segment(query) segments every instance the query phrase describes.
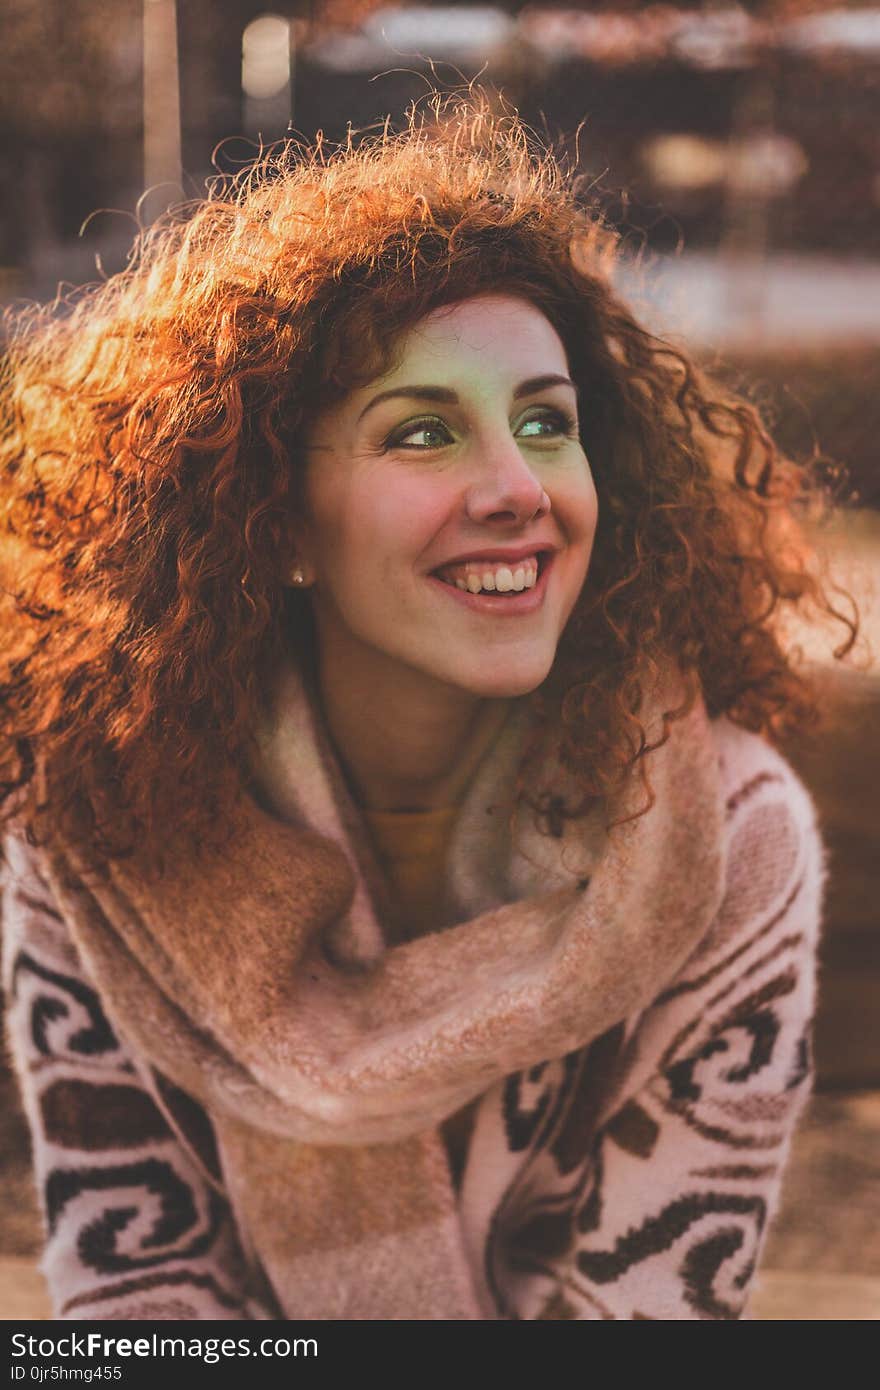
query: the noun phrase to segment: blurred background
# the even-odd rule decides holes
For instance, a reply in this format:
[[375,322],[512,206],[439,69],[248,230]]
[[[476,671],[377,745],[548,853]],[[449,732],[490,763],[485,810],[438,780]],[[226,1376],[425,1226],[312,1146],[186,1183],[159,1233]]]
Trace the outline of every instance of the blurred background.
[[[200,196],[212,174],[241,169],[291,128],[308,141],[320,130],[331,141],[403,111],[432,87],[450,90],[475,77],[503,95],[546,140],[568,155],[605,216],[622,234],[619,286],[636,308],[754,400],[786,449],[802,460],[819,454],[849,469],[836,514],[816,535],[836,581],[856,597],[866,637],[844,664],[830,654],[845,633],[804,628],[797,635],[827,694],[828,731],[786,750],[815,795],[831,862],[816,1039],[817,1093],[797,1139],[783,1207],[767,1247],[754,1314],[767,1319],[876,1319],[880,1314],[880,686],[873,653],[880,653],[880,178],[880,5],[794,0],[639,5],[626,0],[568,7],[545,3],[379,5],[375,0],[291,0],[273,9],[245,0],[4,0],[0,16],[0,305],[55,293],[122,268],[135,233],[168,206]],[[22,1118],[8,1073],[0,1070],[0,1317],[48,1316],[34,1257],[41,1241]]]

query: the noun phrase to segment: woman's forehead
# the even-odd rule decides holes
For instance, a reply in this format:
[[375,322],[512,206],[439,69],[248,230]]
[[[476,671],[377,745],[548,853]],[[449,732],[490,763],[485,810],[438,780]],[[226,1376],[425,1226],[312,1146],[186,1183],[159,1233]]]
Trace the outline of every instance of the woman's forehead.
[[361,389],[367,393],[411,379],[413,372],[419,374],[439,372],[454,376],[476,370],[490,376],[527,376],[537,371],[566,373],[567,367],[566,350],[556,330],[541,310],[524,298],[506,294],[486,294],[435,309],[403,333],[395,347],[390,367],[382,376]]

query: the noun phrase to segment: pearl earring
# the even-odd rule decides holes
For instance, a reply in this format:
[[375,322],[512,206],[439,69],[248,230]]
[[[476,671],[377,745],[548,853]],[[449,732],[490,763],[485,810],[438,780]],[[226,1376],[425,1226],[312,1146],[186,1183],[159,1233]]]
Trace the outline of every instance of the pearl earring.
[[301,567],[298,566],[293,570],[291,578],[294,585],[300,586],[305,583],[305,576]]

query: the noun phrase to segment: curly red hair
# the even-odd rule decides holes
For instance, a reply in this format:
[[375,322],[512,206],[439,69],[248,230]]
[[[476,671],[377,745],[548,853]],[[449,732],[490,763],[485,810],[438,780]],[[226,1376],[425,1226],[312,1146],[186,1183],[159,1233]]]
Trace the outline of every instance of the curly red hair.
[[857,624],[834,609],[799,545],[795,511],[822,493],[809,468],[781,459],[753,408],[708,381],[685,354],[642,328],[610,287],[616,239],[518,122],[473,100],[435,105],[398,136],[387,132],[333,151],[288,145],[243,179],[215,184],[207,198],[143,234],[128,269],[67,303],[21,313],[13,322],[4,385],[2,587],[6,640],[0,663],[2,815],[23,814],[31,838],[84,829],[99,859],[123,855],[135,841],[160,848],[165,835],[211,837],[226,798],[247,783],[255,715],[279,660],[304,619],[308,600],[283,586],[302,469],[298,443],[315,412],[387,368],[403,331],[434,308],[495,289],[520,295],[541,308],[562,338],[581,397],[582,433],[599,497],[599,521],[588,579],[545,684],[531,697],[541,725],[553,721],[585,796],[579,808],[542,802],[549,828],[608,792],[649,750],[638,714],[646,687],[671,655],[685,676],[687,704],[668,712],[667,727],[702,692],[709,711],[776,738],[817,718],[818,696],[780,637],[779,613],[807,600],[847,625],[851,648]]

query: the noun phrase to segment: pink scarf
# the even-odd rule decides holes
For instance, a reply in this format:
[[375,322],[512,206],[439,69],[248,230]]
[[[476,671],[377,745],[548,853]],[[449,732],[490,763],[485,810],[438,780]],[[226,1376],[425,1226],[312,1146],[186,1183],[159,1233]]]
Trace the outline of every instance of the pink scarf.
[[[227,853],[188,858],[170,851],[163,877],[147,874],[136,858],[112,865],[108,883],[87,882],[75,845],[58,846],[51,859],[52,886],[111,1019],[148,1068],[155,1067],[206,1107],[216,1131],[226,1186],[256,1285],[265,1278],[282,1315],[300,1318],[482,1318],[495,1316],[483,1280],[480,1254],[491,1211],[492,1119],[506,1077],[575,1051],[647,1006],[696,948],[721,904],[724,871],[717,757],[704,707],[698,702],[647,764],[657,802],[647,814],[605,832],[604,808],[567,825],[559,840],[538,834],[529,811],[519,810],[510,834],[508,808],[528,720],[526,702],[514,702],[506,724],[472,779],[453,832],[447,877],[447,928],[391,948],[383,944],[381,876],[364,828],[302,680],[289,666],[281,674],[261,739],[260,783],[268,810],[248,795],[230,812],[235,833]],[[460,1198],[456,1198],[438,1125],[450,1114],[482,1095]],[[640,717],[652,741],[678,692],[667,688],[648,701]],[[645,804],[640,780],[633,775],[611,808],[610,821]],[[563,792],[569,776],[557,766],[552,781]]]

